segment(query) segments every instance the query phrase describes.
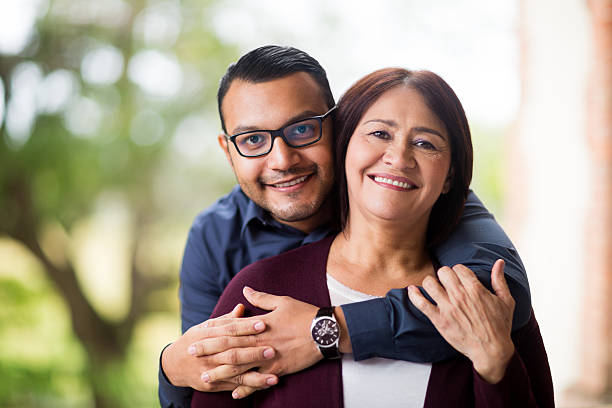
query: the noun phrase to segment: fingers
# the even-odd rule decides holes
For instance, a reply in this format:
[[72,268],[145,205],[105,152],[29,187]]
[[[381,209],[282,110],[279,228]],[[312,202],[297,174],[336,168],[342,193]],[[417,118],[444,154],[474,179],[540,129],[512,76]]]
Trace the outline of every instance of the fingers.
[[423,281],[422,286],[437,304],[448,302],[448,295],[446,291],[435,278],[431,276],[427,276]]
[[233,348],[207,357],[207,363],[211,365],[241,365],[257,363],[273,358],[275,356],[275,352],[273,348],[265,346],[257,347]]
[[253,305],[262,309],[267,310],[275,310],[279,305],[283,297],[279,296],[271,295],[263,292],[259,292],[254,290],[249,287],[245,286],[243,289],[243,294],[248,301]]
[[[227,346],[224,350],[231,347],[234,343],[239,345],[233,347],[242,347],[254,344],[255,340],[252,336],[265,330],[266,326],[261,320],[255,320],[240,318],[223,320],[224,324],[220,321],[210,320],[211,326],[205,327],[202,325],[195,326],[191,329],[199,330],[198,337],[204,339],[195,343],[191,344],[187,350],[188,353],[194,356],[200,356],[210,354],[208,347],[212,347],[217,352],[221,351],[224,344]],[[224,337],[246,337],[243,339],[238,340],[226,339],[220,339]],[[215,341],[206,341],[208,340],[217,340]]]
[[226,315],[227,317],[236,318],[242,317],[244,313],[245,309],[244,305],[240,304],[237,304],[231,312]]
[[428,299],[426,299],[417,287],[411,284],[408,288],[408,295],[411,302],[433,322],[436,318],[438,313],[437,307],[431,303]]
[[223,352],[235,348],[241,348],[257,346],[257,340],[255,336],[249,335],[243,336],[225,336],[208,338],[197,342],[190,345],[194,348],[193,352],[189,349],[190,354],[197,356],[205,356]]
[[253,388],[248,392],[245,396],[242,392],[240,397],[243,398],[250,394],[258,389],[268,388],[270,386],[278,384],[278,377],[273,374],[260,373],[259,371],[255,371],[251,370],[243,374],[238,375],[227,380],[232,382],[238,385],[238,388],[242,387]]
[[225,321],[228,319],[242,317],[245,309],[243,304],[237,304],[232,311],[223,315],[219,316],[215,318],[209,319],[196,326],[207,327],[214,324],[216,323],[214,322]]
[[237,399],[241,399],[246,397],[250,395],[258,389],[253,387],[242,385],[237,387],[236,388],[232,393],[232,398]]
[[502,259],[498,259],[495,263],[492,269],[491,278],[492,287],[496,295],[507,305],[513,305],[514,301],[511,295],[504,273],[505,263]]
[[226,381],[220,381],[213,383],[200,381],[191,385],[191,388],[195,388],[193,389],[204,392],[210,392],[231,391],[236,388],[236,384],[232,382]]
[[[260,389],[265,389],[278,383],[278,377],[273,375],[265,374],[261,374],[254,371],[250,371],[244,374],[241,384],[232,393],[232,397],[235,399],[239,399],[244,398],[250,395],[256,391]],[[251,376],[253,378],[246,378]]]
[[[438,277],[443,286],[443,290],[447,293],[449,299],[454,305],[456,300],[462,300],[464,297],[464,293],[463,286],[461,281],[457,275],[456,271],[447,266],[445,266],[440,268],[437,272]],[[434,295],[430,293],[433,296]]]
[[221,381],[226,382],[235,377],[242,378],[237,376],[239,376],[245,373],[250,370],[258,364],[251,364],[233,365],[225,364],[221,365],[202,373],[201,377],[204,382],[217,382]]

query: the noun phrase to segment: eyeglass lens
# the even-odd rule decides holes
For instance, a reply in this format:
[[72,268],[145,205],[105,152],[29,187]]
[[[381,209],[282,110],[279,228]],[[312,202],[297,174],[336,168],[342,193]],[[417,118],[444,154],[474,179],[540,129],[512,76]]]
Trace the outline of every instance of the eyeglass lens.
[[[298,147],[310,144],[320,138],[321,132],[321,123],[319,119],[306,119],[306,120],[292,124],[282,129],[283,135],[287,143],[292,147]],[[254,156],[267,153],[271,148],[273,139],[271,133],[263,131],[261,132],[251,132],[240,135],[235,138],[236,145],[241,153],[248,156]]]

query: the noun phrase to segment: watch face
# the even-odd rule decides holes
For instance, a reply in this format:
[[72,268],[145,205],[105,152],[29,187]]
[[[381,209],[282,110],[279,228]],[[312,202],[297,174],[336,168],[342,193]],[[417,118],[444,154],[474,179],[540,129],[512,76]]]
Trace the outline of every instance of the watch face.
[[316,343],[322,346],[327,346],[331,345],[338,340],[339,336],[339,330],[337,322],[329,318],[323,318],[316,322],[312,329],[312,336]]

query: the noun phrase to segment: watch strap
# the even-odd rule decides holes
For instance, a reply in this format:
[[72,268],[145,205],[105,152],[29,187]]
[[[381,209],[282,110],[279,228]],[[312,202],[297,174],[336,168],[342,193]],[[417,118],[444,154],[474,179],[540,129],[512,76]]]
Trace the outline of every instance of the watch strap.
[[333,315],[334,308],[332,307],[320,307],[316,315],[316,317],[324,317],[324,316],[333,318],[335,321],[334,313]]

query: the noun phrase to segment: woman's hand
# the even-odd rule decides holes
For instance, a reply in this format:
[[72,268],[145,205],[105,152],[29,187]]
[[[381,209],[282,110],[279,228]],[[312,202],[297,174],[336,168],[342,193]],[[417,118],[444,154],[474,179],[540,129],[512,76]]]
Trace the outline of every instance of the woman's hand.
[[514,352],[514,346],[510,336],[515,302],[510,293],[503,273],[504,261],[499,259],[494,265],[491,274],[493,293],[483,286],[470,269],[462,265],[457,265],[453,268],[443,267],[438,270],[439,282],[430,275],[423,280],[423,287],[435,302],[437,306],[426,299],[416,286],[408,286],[408,295],[413,304],[426,315],[448,343],[471,360],[475,369],[483,379],[490,383],[497,383],[503,378],[507,366]]

